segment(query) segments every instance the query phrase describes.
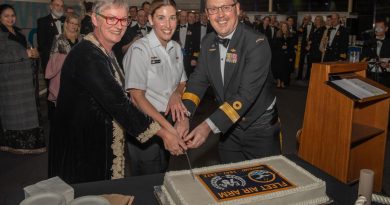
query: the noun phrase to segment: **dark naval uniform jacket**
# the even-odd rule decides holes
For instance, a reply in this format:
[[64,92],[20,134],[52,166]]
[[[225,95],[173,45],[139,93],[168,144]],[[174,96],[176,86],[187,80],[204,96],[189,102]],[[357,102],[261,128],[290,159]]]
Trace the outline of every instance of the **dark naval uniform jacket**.
[[234,33],[227,49],[226,60],[224,70],[224,82],[222,82],[220,63],[219,45],[216,41],[216,33],[207,34],[203,39],[199,59],[198,66],[188,80],[186,90],[182,98],[184,104],[190,113],[194,113],[209,85],[211,86],[215,93],[219,108],[214,111],[209,118],[218,128],[222,133],[226,133],[232,127],[239,126],[243,129],[247,128],[269,108],[275,97],[271,90],[271,82],[272,76],[270,71],[271,51],[266,37],[241,23],[239,23]]
[[369,40],[364,43],[363,52],[363,57],[369,59],[386,58],[390,58],[390,38],[386,37],[384,38],[386,39],[382,40],[382,45],[379,53],[379,57],[377,54],[377,42],[378,40],[374,38]]
[[[194,40],[196,32],[195,31],[195,26],[187,23],[186,26],[187,26],[187,30],[185,44],[184,48],[182,49],[183,55],[183,61],[185,69],[187,76],[188,76],[193,72],[193,68],[191,65],[191,60],[196,60],[197,58],[197,51],[199,51],[199,41]],[[180,30],[181,26],[182,25],[178,24],[172,39],[176,41],[181,45],[184,43],[180,41]]]
[[[50,56],[50,52],[52,47],[52,43],[54,38],[60,32],[57,30],[56,23],[55,25],[56,20],[54,20],[52,14],[50,14],[46,16],[38,19],[37,22],[37,37],[38,49],[40,53],[41,63],[43,70],[45,70]],[[65,17],[63,16],[58,19],[60,21],[62,26],[65,21]]]
[[[346,60],[348,48],[349,38],[348,30],[344,27],[340,25],[340,26],[335,35],[331,45],[327,44],[327,47],[325,52],[324,61],[326,62],[331,61]],[[328,29],[328,40],[330,39],[330,35],[331,29]]]

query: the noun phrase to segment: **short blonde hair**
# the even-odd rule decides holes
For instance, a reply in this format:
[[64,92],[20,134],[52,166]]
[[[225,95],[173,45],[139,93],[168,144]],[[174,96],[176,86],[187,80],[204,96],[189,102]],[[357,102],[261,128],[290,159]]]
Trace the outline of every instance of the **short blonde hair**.
[[95,13],[99,13],[99,14],[106,9],[111,7],[112,6],[122,7],[126,9],[128,13],[129,6],[127,2],[128,1],[122,0],[96,0],[94,3],[92,10]]

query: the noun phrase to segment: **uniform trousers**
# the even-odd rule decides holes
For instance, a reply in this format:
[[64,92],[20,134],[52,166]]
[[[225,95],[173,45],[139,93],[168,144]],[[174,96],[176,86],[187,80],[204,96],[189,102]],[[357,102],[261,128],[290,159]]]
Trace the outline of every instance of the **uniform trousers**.
[[[141,143],[131,136],[127,136],[129,156],[130,158],[130,171],[132,176],[147,175],[147,174],[164,173],[167,169],[169,164],[170,154],[165,148],[163,141],[160,137],[155,135],[146,142],[145,143]],[[169,116],[168,121],[172,123],[173,122]],[[163,115],[165,113],[160,113]]]
[[256,120],[245,130],[238,126],[235,127],[230,131],[221,137],[219,144],[219,152],[222,163],[227,163],[238,162],[257,158],[261,158],[281,154],[280,140],[279,136],[280,130],[280,124],[278,121],[278,113],[276,107],[272,109],[267,111],[261,116]]

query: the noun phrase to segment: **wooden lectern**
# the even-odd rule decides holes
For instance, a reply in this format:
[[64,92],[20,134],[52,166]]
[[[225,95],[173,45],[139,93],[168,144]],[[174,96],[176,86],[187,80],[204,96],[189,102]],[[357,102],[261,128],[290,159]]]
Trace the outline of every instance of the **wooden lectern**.
[[[374,190],[378,192],[381,190],[387,132],[389,108],[389,89],[380,84],[366,78],[366,73],[367,63],[330,62],[330,63],[313,64],[311,74],[304,117],[304,121],[300,139],[299,156],[305,160],[345,183],[351,183],[356,182],[359,178],[360,169],[372,169],[375,173],[374,186]],[[329,85],[328,81],[335,76],[344,78],[357,78],[387,92],[388,93],[362,99],[357,99],[352,97]]]

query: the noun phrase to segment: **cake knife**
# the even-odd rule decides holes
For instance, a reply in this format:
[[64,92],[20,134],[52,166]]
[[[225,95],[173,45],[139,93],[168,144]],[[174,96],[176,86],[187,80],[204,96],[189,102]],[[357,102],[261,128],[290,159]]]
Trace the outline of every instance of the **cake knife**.
[[186,156],[187,161],[190,169],[190,172],[194,181],[195,181],[195,176],[193,172],[191,164],[187,151],[184,151],[184,152]]

